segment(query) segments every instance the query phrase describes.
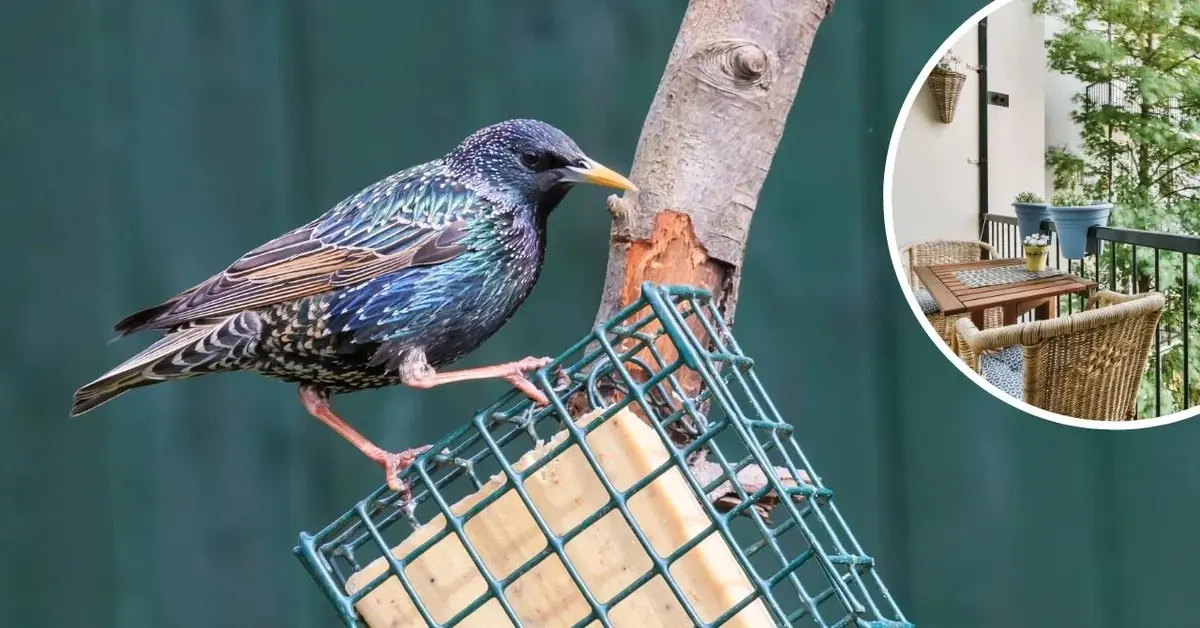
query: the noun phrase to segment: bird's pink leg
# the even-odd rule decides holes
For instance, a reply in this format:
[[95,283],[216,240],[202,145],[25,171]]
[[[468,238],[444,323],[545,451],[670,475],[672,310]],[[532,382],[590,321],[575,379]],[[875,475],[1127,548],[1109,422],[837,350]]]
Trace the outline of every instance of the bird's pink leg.
[[495,379],[504,379],[539,405],[549,405],[549,399],[527,378],[526,373],[542,368],[553,361],[549,358],[527,357],[521,360],[503,364],[438,373],[424,361],[423,356],[419,359],[406,361],[401,368],[401,379],[405,385],[415,388],[429,388],[450,383],[474,380]]
[[328,394],[319,388],[303,385],[299,389],[301,400],[305,408],[311,415],[320,420],[357,448],[370,459],[384,467],[388,487],[401,495],[405,502],[412,497],[407,486],[398,478],[399,473],[413,464],[416,458],[431,447],[427,446],[410,449],[397,453],[387,452],[368,440],[334,413],[330,407]]

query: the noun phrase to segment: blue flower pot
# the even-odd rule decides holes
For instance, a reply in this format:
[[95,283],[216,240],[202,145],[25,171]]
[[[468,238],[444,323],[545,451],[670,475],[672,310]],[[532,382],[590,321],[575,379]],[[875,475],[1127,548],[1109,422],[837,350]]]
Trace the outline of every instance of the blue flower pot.
[[1083,259],[1086,251],[1087,232],[1091,226],[1106,226],[1113,206],[1110,202],[1086,206],[1071,206],[1061,207],[1051,206],[1049,210],[1051,217],[1055,224],[1062,255],[1068,259]]
[[1042,221],[1047,220],[1051,220],[1049,205],[1045,203],[1013,203],[1013,207],[1017,218],[1019,231],[1022,241],[1028,236],[1032,234],[1039,233]]

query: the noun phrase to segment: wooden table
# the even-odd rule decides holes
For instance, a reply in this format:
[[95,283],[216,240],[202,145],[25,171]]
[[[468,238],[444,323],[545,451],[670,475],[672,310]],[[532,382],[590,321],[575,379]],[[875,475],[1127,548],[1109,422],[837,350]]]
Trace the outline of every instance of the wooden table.
[[958,271],[1024,264],[1024,258],[1013,258],[916,267],[915,273],[934,298],[941,312],[946,315],[969,313],[972,320],[979,329],[984,329],[984,311],[998,307],[1003,309],[1004,326],[1015,324],[1020,316],[1033,308],[1037,320],[1046,320],[1056,316],[1057,296],[1079,293],[1089,294],[1098,286],[1095,281],[1084,279],[1070,273],[1030,280],[972,288],[963,285],[953,273]]

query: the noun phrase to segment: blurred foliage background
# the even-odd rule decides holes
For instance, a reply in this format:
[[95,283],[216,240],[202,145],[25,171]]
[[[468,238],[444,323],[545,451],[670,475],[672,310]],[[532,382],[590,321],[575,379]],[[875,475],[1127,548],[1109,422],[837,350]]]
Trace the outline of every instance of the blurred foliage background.
[[[0,625],[119,627],[331,626],[335,614],[290,552],[299,531],[318,529],[380,483],[379,470],[301,410],[294,387],[244,374],[218,376],[136,391],[81,419],[66,417],[72,391],[148,342],[144,337],[106,345],[113,321],[205,278],[251,247],[316,215],[366,183],[444,152],[478,126],[509,117],[539,117],[566,129],[593,157],[626,171],[686,2],[630,0],[424,3],[213,0],[0,3],[0,219],[5,355],[0,370]],[[796,434],[906,613],[922,627],[1092,626],[1106,628],[1179,623],[1192,614],[1200,470],[1191,459],[1200,421],[1129,433],[1088,432],[1039,420],[999,402],[970,382],[936,350],[905,304],[887,251],[881,211],[881,180],[887,144],[903,97],[936,46],[983,4],[958,0],[841,0],[820,33],[754,223],[736,332]],[[602,281],[609,220],[600,191],[580,189],[565,202],[551,223],[548,270],[523,311],[464,366],[559,351],[590,329]],[[341,397],[337,408],[365,433],[390,449],[431,441],[457,426],[504,388],[479,382],[423,392],[396,388]]]

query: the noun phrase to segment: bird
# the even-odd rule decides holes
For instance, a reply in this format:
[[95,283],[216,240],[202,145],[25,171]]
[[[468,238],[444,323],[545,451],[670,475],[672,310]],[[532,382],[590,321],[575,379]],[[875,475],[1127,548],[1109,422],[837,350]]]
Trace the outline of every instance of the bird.
[[349,196],[317,218],[247,252],[217,274],[159,304],[128,315],[115,324],[116,339],[147,330],[163,334],[153,344],[74,392],[70,416],[79,416],[134,388],[215,373],[246,371],[298,385],[302,407],[384,469],[387,487],[405,495],[408,487],[398,477],[429,445],[392,453],[374,444],[332,411],[332,396],[399,384],[418,390],[468,380],[502,379],[543,407],[549,400],[527,377],[552,360],[533,356],[502,364],[455,370],[445,369],[477,348],[506,324],[531,293],[545,262],[548,217],[573,187],[580,183],[636,192],[632,181],[587,156],[565,132],[539,119],[514,119],[486,126],[469,135],[443,157],[397,172]]

